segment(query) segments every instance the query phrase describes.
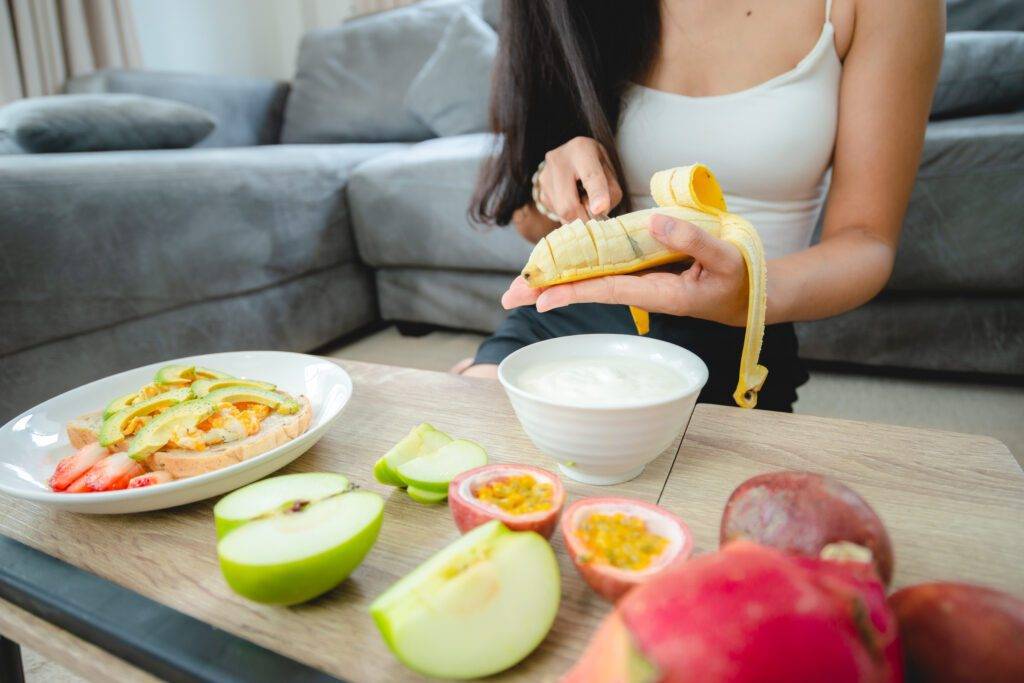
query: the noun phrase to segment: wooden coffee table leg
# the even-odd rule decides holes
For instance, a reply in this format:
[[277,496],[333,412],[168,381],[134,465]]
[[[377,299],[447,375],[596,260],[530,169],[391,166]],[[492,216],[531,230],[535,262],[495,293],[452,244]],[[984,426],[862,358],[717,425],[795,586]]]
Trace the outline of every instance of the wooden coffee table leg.
[[0,636],[0,681],[15,683],[24,683],[25,680],[20,646],[15,642],[3,636]]

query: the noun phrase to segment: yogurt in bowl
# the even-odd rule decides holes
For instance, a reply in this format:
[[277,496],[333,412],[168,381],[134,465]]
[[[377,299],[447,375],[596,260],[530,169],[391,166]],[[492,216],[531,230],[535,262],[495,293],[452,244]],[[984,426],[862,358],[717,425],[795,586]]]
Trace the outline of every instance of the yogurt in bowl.
[[526,346],[507,357],[499,366],[498,376],[527,435],[542,452],[554,459],[565,476],[586,483],[603,485],[623,482],[638,476],[646,466],[669,446],[688,422],[697,398],[709,375],[705,364],[695,354],[667,342],[638,336],[607,334],[564,336]]

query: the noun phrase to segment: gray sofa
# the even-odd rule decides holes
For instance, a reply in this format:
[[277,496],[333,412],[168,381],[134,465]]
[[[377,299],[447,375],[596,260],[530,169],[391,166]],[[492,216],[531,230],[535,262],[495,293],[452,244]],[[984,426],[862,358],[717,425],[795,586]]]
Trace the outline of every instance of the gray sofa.
[[[347,23],[343,28],[313,33],[303,41],[295,85],[258,80],[110,70],[70,81],[66,91],[146,94],[197,105],[217,118],[217,130],[194,149],[0,156],[0,386],[0,421],[67,388],[131,367],[185,354],[248,348],[310,350],[381,320],[489,331],[503,318],[497,298],[531,249],[513,230],[472,225],[465,214],[477,171],[496,141],[488,132],[438,137],[402,110],[401,94],[437,45],[452,15],[467,6],[494,26],[496,2],[434,0],[415,7]],[[930,123],[894,276],[882,296],[855,312],[799,327],[802,356],[808,359],[877,366],[1024,377],[1024,97],[995,113],[956,113]],[[1005,2],[950,3],[950,29],[1024,29],[1024,12]],[[355,72],[359,69],[384,68],[380,88]],[[409,62],[383,67],[380,60],[397,54]],[[365,136],[352,131],[360,117],[368,121]],[[351,52],[369,55],[353,68]]]

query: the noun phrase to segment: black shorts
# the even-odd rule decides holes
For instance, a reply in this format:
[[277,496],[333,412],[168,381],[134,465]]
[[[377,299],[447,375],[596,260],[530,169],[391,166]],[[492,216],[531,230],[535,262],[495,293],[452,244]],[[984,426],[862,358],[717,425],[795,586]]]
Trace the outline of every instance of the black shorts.
[[[637,334],[628,307],[602,304],[578,304],[539,314],[534,307],[521,307],[512,311],[494,334],[481,344],[475,358],[475,364],[496,364],[518,349],[535,342],[571,334],[602,333]],[[684,347],[699,356],[709,368],[709,379],[697,400],[701,402],[735,406],[732,395],[736,387],[740,357],[745,329],[697,319],[652,313],[649,336]],[[758,396],[757,408],[789,412],[797,398],[796,389],[807,381],[808,375],[797,355],[798,345],[793,324],[786,323],[766,326],[760,362],[770,373]]]

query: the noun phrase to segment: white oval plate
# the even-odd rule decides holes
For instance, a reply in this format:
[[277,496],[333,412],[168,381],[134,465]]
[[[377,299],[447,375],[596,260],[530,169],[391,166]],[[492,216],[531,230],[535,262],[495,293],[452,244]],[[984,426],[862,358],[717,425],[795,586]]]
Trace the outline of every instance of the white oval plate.
[[[105,378],[66,392],[23,413],[0,428],[0,492],[72,512],[103,514],[133,513],[174,507],[219,495],[255,481],[287,465],[308,450],[323,436],[333,419],[339,415],[351,397],[353,389],[351,378],[341,367],[328,360],[304,354],[273,351],[250,351],[200,355],[166,361],[138,368]],[[240,377],[269,381],[291,394],[309,397],[314,417],[309,429],[294,440],[247,460],[213,472],[149,487],[109,492],[70,494],[52,492],[47,482],[59,460],[73,452],[64,425],[75,417],[101,409],[112,399],[134,390],[151,381],[158,368],[172,363],[202,365]]]

